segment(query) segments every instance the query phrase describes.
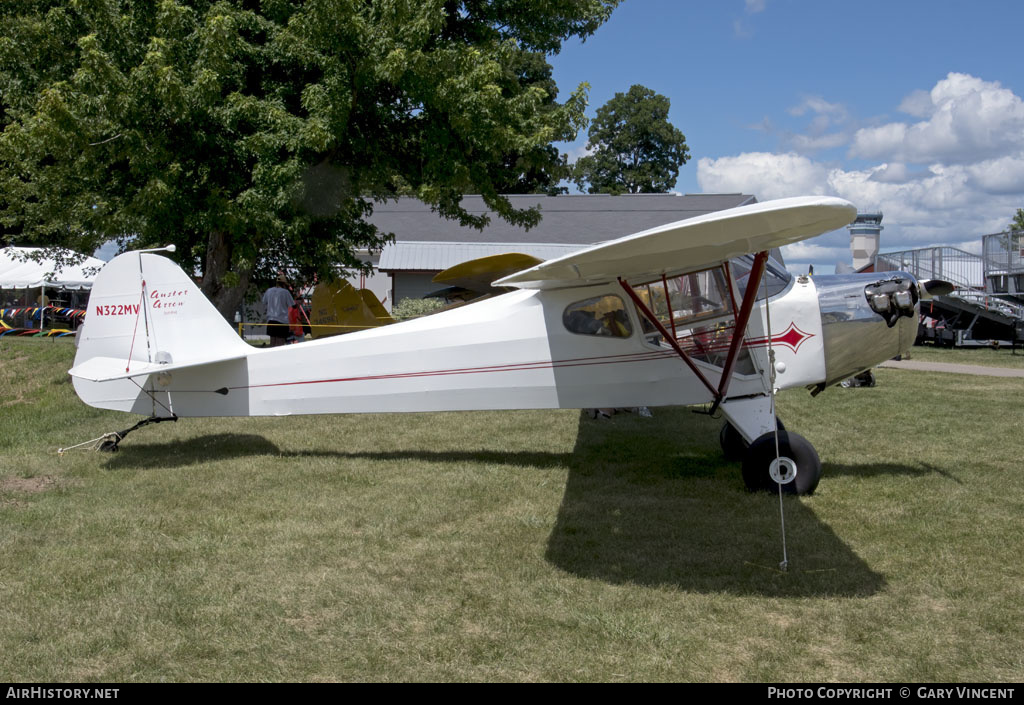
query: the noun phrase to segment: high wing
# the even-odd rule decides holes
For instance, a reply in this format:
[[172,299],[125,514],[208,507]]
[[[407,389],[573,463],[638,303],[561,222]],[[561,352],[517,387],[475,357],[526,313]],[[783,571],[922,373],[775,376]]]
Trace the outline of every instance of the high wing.
[[496,286],[508,286],[526,289],[547,289],[606,283],[621,277],[636,278],[654,278],[665,272],[707,267],[740,255],[767,250],[795,242],[843,227],[856,218],[856,207],[845,200],[832,197],[799,197],[764,202],[713,213],[664,225],[588,248],[584,250],[551,260],[492,282]]

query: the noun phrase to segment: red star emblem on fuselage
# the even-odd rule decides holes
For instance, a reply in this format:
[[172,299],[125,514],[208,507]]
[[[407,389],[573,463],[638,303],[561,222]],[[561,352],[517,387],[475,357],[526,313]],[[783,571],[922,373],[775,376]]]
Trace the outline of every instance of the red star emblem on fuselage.
[[[796,353],[803,342],[814,336],[801,330],[796,324],[791,322],[784,332],[772,335],[770,339],[771,344],[784,346]],[[756,338],[754,339],[748,339],[745,344],[748,347],[766,347],[769,341],[767,338]]]

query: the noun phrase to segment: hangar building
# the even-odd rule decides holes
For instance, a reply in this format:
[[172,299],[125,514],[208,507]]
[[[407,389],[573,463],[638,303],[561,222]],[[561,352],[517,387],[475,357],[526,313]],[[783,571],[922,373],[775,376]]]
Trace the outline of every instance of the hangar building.
[[439,287],[431,282],[433,276],[442,270],[468,260],[501,253],[517,252],[548,260],[596,243],[613,239],[668,223],[738,206],[758,202],[754,196],[742,194],[631,194],[617,196],[599,194],[553,195],[513,195],[508,197],[517,210],[540,205],[542,218],[539,225],[528,230],[509,224],[488,209],[481,196],[466,196],[462,203],[471,214],[489,214],[491,223],[481,231],[443,218],[415,198],[403,198],[375,206],[371,220],[381,231],[394,233],[396,241],[383,250],[373,263],[386,279],[379,275],[366,283],[388,306],[405,298],[419,298]]

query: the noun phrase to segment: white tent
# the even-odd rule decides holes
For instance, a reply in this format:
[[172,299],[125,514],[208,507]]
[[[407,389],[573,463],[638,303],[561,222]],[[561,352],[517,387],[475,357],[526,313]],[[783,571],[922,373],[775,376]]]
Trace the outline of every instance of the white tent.
[[81,264],[59,268],[53,260],[47,259],[37,262],[31,259],[23,260],[23,256],[38,252],[40,248],[27,248],[10,247],[0,249],[0,289],[52,288],[59,289],[90,289],[95,275],[106,262],[89,256]]

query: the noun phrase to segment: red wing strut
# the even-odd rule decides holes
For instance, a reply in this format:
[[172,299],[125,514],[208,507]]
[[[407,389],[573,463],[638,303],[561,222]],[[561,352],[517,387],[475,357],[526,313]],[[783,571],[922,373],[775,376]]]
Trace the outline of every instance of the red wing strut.
[[748,280],[747,286],[736,321],[735,330],[717,389],[712,385],[686,352],[679,345],[673,332],[668,331],[665,327],[636,293],[626,280],[619,278],[619,284],[633,301],[644,317],[653,325],[713,396],[714,402],[710,413],[714,413],[726,397],[736,359],[745,339],[747,326],[753,309],[768,255],[767,251],[761,251],[756,256]]
[[756,256],[748,280],[747,286],[736,323],[735,331],[721,377],[716,399],[710,411],[713,414],[726,396],[730,382],[735,361],[746,335],[746,330],[763,274],[765,270],[768,251],[761,251]]
[[652,323],[663,337],[689,367],[709,391],[717,400],[717,392],[686,352],[680,347],[676,339],[650,310],[633,289],[625,280],[619,278],[619,283],[648,321]]

